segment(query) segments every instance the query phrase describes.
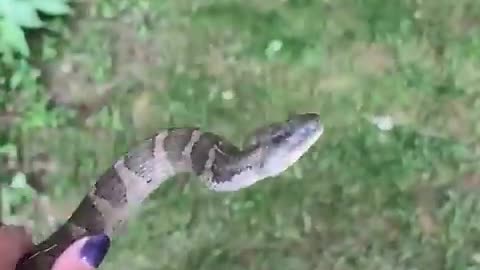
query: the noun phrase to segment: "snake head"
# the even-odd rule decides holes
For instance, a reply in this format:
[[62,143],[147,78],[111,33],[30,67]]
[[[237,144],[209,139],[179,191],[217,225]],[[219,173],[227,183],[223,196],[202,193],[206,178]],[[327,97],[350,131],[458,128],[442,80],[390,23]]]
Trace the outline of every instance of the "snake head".
[[323,132],[323,126],[320,122],[319,115],[312,113],[292,115],[284,122],[274,123],[256,130],[252,136],[248,139],[243,149],[238,156],[232,156],[231,159],[217,159],[212,169],[213,175],[209,182],[213,183],[209,188],[219,191],[235,191],[249,186],[265,178],[275,176],[283,172],[296,162],[319,138]]
[[257,131],[255,135],[250,140],[247,149],[251,149],[252,158],[256,160],[260,159],[259,165],[255,169],[258,175],[263,178],[278,175],[295,163],[301,156],[307,152],[310,148],[319,138],[322,134],[324,129],[320,121],[319,115],[312,113],[306,113],[302,114],[296,114],[289,117],[286,121],[272,124]]

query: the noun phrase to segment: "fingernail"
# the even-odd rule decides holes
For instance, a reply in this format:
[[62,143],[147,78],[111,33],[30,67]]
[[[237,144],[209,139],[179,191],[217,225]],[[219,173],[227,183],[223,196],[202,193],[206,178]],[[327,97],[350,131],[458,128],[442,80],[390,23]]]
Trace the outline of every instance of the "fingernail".
[[91,236],[85,243],[83,247],[81,248],[80,253],[81,258],[94,268],[96,268],[100,265],[109,249],[110,245],[110,240],[108,236],[104,234],[99,235]]

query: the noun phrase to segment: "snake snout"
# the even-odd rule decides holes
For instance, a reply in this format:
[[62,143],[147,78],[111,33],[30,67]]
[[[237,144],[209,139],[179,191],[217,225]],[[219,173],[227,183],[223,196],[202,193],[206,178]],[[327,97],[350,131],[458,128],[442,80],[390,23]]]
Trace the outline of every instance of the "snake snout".
[[304,152],[320,137],[323,132],[323,126],[321,122],[318,114],[312,113],[307,113],[303,114],[298,114],[290,118],[288,122],[289,127],[290,131],[290,136],[285,142],[285,146],[291,151],[300,152]]
[[301,114],[297,115],[296,119],[295,119],[298,125],[298,129],[302,135],[306,136],[310,136],[314,134],[320,133],[320,135],[323,131],[323,126],[320,120],[320,116],[318,114],[314,113],[304,113],[306,114]]

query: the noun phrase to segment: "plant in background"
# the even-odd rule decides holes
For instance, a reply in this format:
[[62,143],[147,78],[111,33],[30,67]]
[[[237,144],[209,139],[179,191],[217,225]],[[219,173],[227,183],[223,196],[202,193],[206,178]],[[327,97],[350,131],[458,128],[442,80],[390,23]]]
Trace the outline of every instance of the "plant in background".
[[[47,114],[47,110],[42,93],[43,89],[38,81],[40,71],[30,64],[31,50],[27,42],[26,31],[35,29],[48,28],[52,25],[41,19],[40,14],[51,16],[62,16],[71,14],[72,10],[68,4],[68,0],[0,0],[0,114],[5,110],[6,106],[12,102],[12,98],[16,100],[16,94],[21,94],[24,99],[25,106],[21,108],[15,108],[22,119],[16,126],[0,131],[0,156],[11,153],[16,147],[15,143],[10,140],[16,131],[30,129],[40,126],[55,124],[56,118],[52,115]],[[27,183],[23,173],[19,172],[14,175],[0,175],[0,219],[12,216],[10,210],[31,200],[34,193]]]
[[0,54],[5,54],[10,55],[13,53],[18,53],[25,57],[30,56],[30,50],[25,37],[25,29],[36,29],[44,27],[44,22],[39,18],[39,13],[43,13],[52,16],[56,16],[67,15],[71,13],[71,9],[68,5],[68,0],[0,0]]

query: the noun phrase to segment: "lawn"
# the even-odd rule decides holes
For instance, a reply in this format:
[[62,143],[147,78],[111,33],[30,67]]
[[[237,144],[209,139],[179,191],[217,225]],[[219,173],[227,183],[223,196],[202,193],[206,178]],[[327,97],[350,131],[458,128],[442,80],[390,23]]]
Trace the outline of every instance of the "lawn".
[[[341,269],[480,269],[480,201],[477,194],[480,184],[478,161],[480,126],[480,2],[473,0],[404,0],[400,1],[364,0],[209,0],[191,1],[103,0],[84,1],[76,6],[78,14],[63,34],[62,53],[43,65],[45,89],[59,105],[78,111],[81,119],[24,136],[24,148],[47,152],[56,165],[49,175],[49,194],[54,203],[66,209],[59,210],[65,219],[98,175],[131,146],[160,128],[192,125],[221,134],[240,145],[248,132],[270,121],[281,120],[294,112],[315,112],[321,115],[326,130],[318,143],[292,168],[280,176],[235,193],[214,193],[207,190],[194,178],[176,177],[162,186],[116,239],[101,269],[196,269],[283,269],[308,270]],[[391,120],[394,128],[384,130],[374,123],[380,116]]]

